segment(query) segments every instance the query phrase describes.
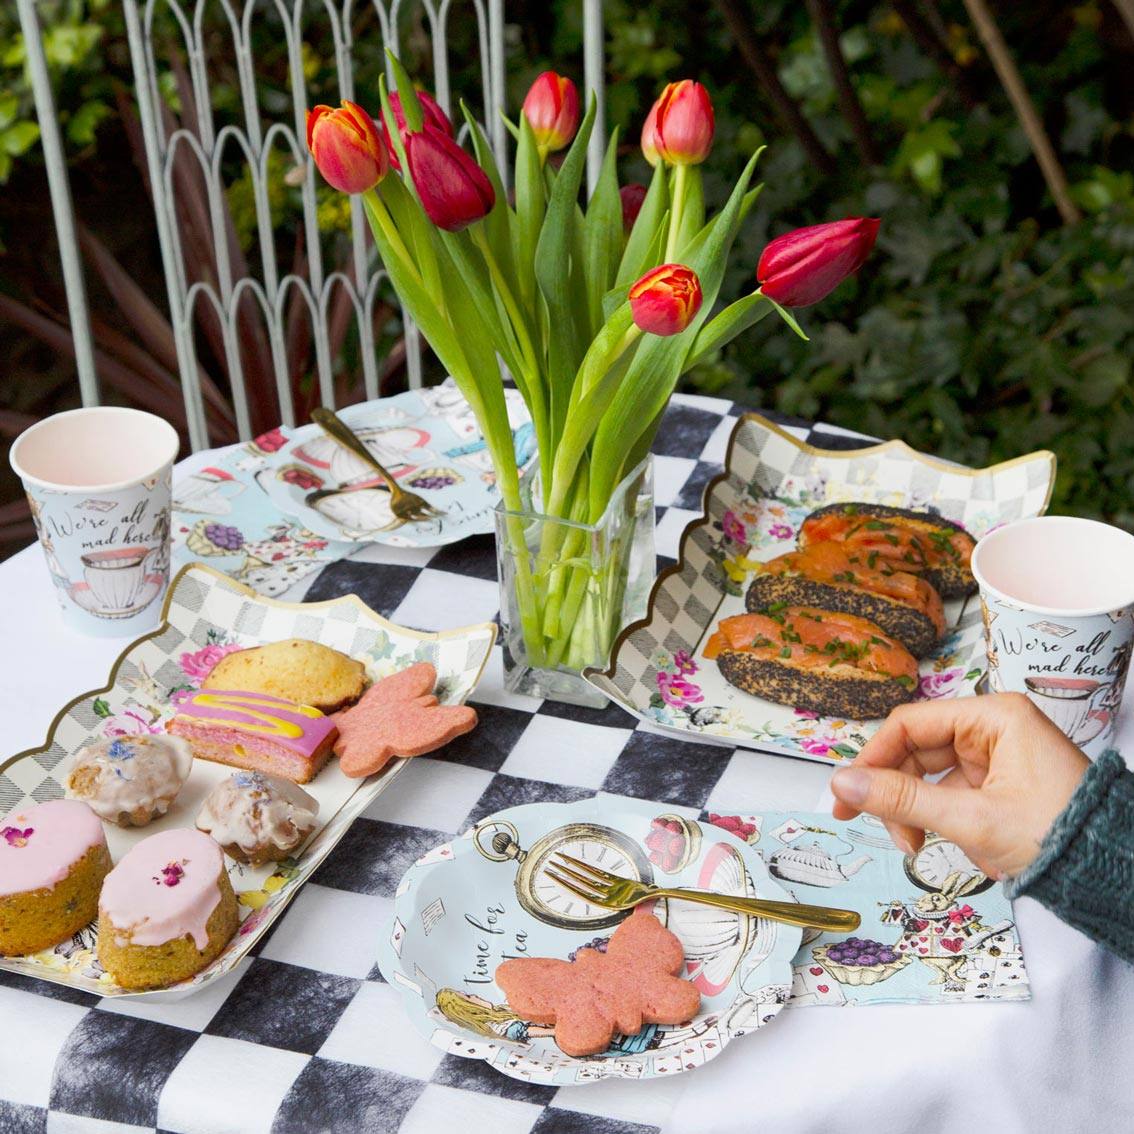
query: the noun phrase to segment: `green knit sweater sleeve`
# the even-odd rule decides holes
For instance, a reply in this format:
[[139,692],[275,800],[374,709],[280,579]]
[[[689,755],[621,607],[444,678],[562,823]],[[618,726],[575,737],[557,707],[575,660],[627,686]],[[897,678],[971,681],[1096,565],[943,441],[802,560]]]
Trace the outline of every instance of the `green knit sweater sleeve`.
[[1089,768],[1064,811],[1057,818],[1042,843],[1038,857],[1025,871],[1005,885],[1009,897],[1025,895],[1035,898],[1064,921],[1077,928],[1127,961],[1134,962],[1134,776],[1117,752],[1109,749]]

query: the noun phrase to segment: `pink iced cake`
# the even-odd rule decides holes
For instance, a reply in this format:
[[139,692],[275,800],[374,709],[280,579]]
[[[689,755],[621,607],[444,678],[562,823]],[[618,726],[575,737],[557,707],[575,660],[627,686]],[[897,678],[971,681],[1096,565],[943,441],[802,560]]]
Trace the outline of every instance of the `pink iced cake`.
[[206,834],[190,829],[170,829],[137,842],[105,878],[99,901],[98,958],[121,987],[134,989],[164,987],[190,977],[210,964],[231,940],[239,924],[237,903],[219,845]]
[[180,704],[177,714],[168,725],[169,732],[188,741],[195,757],[284,778],[297,783],[308,783],[320,770],[330,755],[337,732],[336,724],[318,709],[284,700],[267,694],[209,689],[195,692]]
[[0,956],[32,953],[58,945],[95,918],[100,885],[112,866],[101,822],[85,802],[61,799],[19,809],[0,819]]

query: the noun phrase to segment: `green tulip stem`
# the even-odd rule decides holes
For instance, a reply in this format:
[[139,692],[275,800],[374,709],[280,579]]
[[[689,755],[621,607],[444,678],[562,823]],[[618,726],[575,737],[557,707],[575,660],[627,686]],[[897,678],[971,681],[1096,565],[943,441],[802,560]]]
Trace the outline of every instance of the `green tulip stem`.
[[683,216],[686,200],[688,167],[684,163],[674,165],[669,225],[663,263],[672,263],[677,251],[677,244],[681,232]]
[[387,208],[377,193],[376,189],[372,187],[363,193],[369,214],[381,227],[384,235],[401,260],[403,269],[410,273],[418,284],[424,286],[421,275],[414,260],[409,253]]

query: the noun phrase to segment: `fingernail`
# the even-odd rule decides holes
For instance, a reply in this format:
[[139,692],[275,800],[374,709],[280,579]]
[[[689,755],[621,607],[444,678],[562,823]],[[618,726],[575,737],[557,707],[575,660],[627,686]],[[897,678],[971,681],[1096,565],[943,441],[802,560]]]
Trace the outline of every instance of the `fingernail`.
[[897,848],[904,854],[908,856],[913,854],[913,848],[911,843],[904,837],[896,835],[892,835],[892,840]]
[[866,801],[870,786],[870,774],[864,770],[856,768],[846,768],[835,771],[831,781],[831,791],[844,802],[856,807],[861,807]]

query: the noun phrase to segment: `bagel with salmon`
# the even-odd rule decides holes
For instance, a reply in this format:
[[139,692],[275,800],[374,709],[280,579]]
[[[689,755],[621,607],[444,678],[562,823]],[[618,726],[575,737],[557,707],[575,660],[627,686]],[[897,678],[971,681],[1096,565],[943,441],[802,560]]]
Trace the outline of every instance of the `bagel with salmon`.
[[893,569],[921,576],[945,599],[963,597],[974,592],[977,586],[970,567],[975,540],[961,525],[932,513],[863,502],[828,504],[811,513],[801,525],[797,542],[801,549],[826,541],[842,542],[865,560],[865,566],[873,570],[883,563]]
[[875,569],[866,566],[866,556],[838,541],[822,541],[761,564],[746,593],[746,610],[757,613],[790,605],[813,607],[855,615],[875,623],[884,633],[900,642],[917,658],[930,652],[944,632],[945,622],[942,599],[926,579],[911,573],[891,568],[886,560],[876,559]]
[[724,617],[703,651],[705,658],[715,660],[724,679],[745,693],[822,715],[866,720],[886,716],[892,709],[912,699],[918,688],[917,662],[907,648],[884,634],[875,623],[855,615],[807,606],[787,606],[779,610]]

